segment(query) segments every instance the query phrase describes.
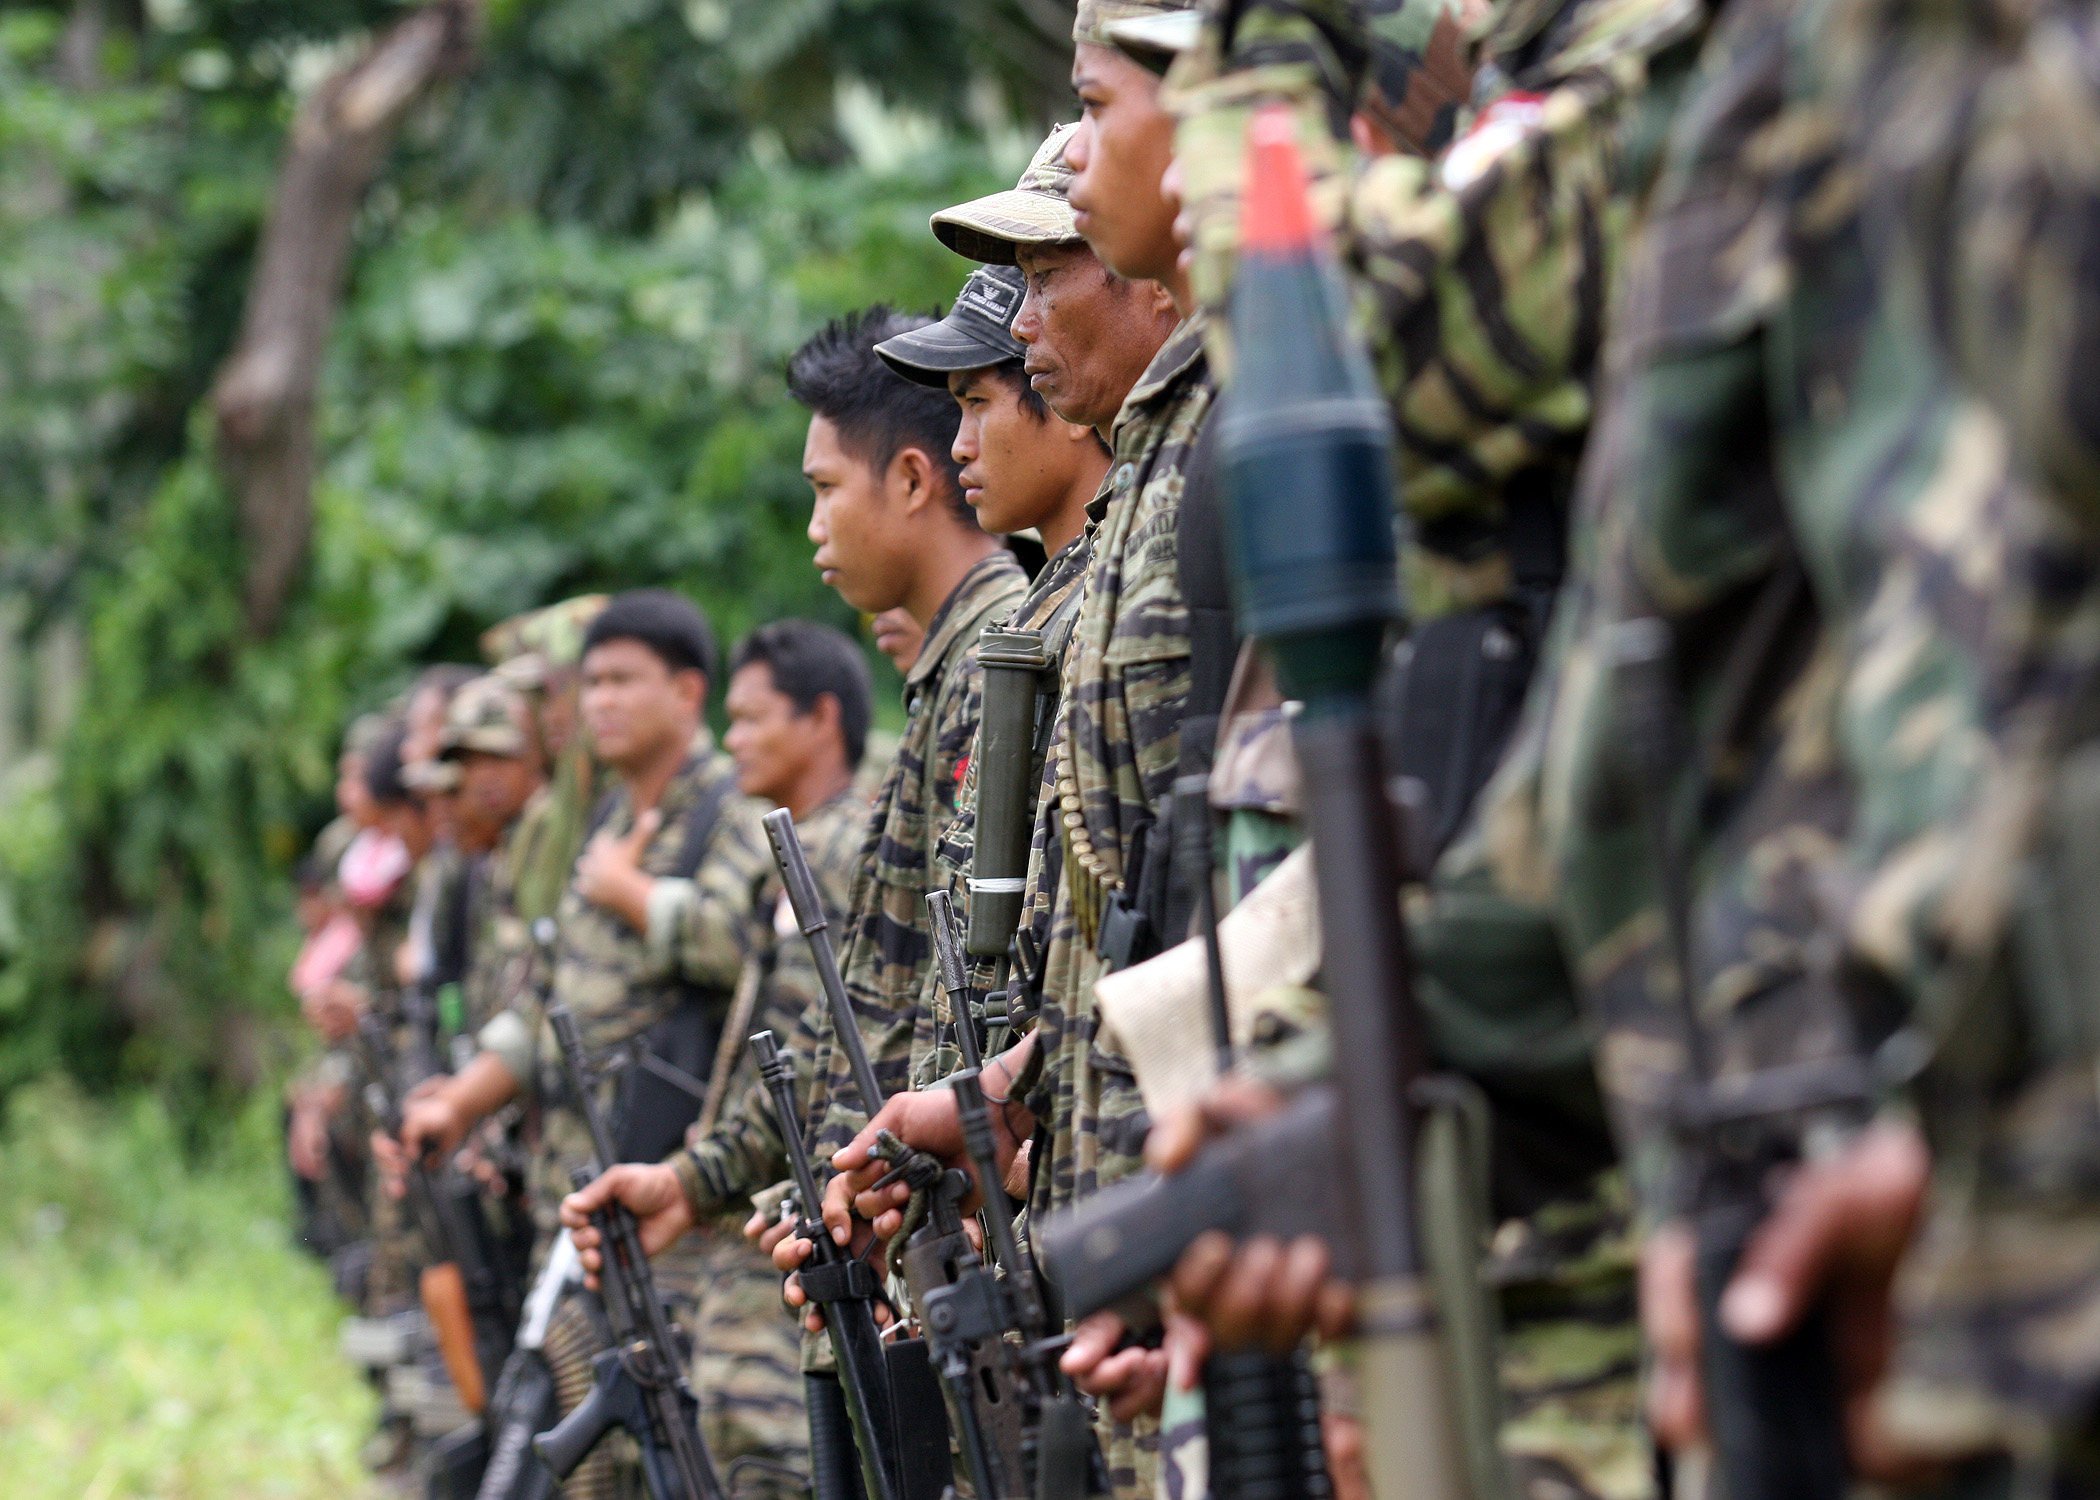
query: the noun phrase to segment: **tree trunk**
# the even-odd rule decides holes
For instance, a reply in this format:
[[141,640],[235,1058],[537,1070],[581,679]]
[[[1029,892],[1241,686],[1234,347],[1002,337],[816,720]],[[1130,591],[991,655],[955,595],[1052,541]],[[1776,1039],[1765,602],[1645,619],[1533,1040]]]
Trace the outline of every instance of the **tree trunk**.
[[212,389],[218,461],[238,499],[246,556],[244,600],[248,628],[259,637],[274,631],[306,560],[312,534],[316,390],[328,338],[342,294],[356,214],[407,115],[437,82],[464,71],[471,57],[479,0],[433,0],[379,36],[360,57],[321,84],[295,114],[253,273],[239,336]]

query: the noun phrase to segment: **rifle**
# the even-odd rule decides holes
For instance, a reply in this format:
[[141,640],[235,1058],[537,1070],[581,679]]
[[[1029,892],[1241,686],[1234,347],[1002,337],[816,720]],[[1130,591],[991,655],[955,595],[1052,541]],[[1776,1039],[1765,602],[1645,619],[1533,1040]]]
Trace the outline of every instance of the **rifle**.
[[[944,1406],[924,1340],[880,1337],[873,1312],[882,1290],[870,1265],[834,1242],[821,1217],[822,1195],[796,1109],[791,1068],[767,1032],[751,1039],[773,1101],[805,1214],[798,1232],[814,1246],[800,1279],[805,1296],[822,1308],[838,1366],[862,1478],[871,1500],[939,1500],[953,1477],[945,1422],[937,1430],[924,1419]],[[813,956],[836,1035],[870,1119],[885,1100],[865,1051],[828,935],[828,919],[789,811],[783,807],[762,819],[795,917]],[[941,1167],[884,1132],[877,1151],[892,1163],[892,1177],[960,1198],[962,1188],[940,1182]],[[835,1423],[812,1423],[812,1443],[836,1438]],[[827,1455],[812,1468],[844,1471],[842,1455]]]
[[1719,1088],[1716,1055],[1698,1004],[1688,862],[1673,825],[1667,791],[1685,770],[1685,735],[1669,629],[1660,619],[1638,618],[1615,625],[1609,647],[1626,746],[1659,892],[1688,1073],[1673,1109],[1676,1131],[1697,1165],[1693,1207],[1703,1375],[1716,1456],[1729,1500],[1838,1500],[1848,1492],[1848,1463],[1827,1305],[1818,1302],[1785,1337],[1765,1346],[1745,1346],[1727,1334],[1718,1306],[1747,1244],[1770,1211],[1769,1185],[1778,1170],[1801,1159],[1800,1131],[1778,1128],[1781,1120],[1811,1114],[1834,1115],[1855,1126],[1871,1112],[1874,1081],[1867,1063],[1853,1056],[1765,1070]]
[[[685,1375],[687,1348],[673,1328],[656,1288],[633,1215],[615,1200],[594,1217],[603,1240],[601,1298],[613,1336],[612,1347],[593,1359],[595,1383],[591,1394],[555,1428],[534,1438],[533,1449],[558,1479],[566,1479],[612,1427],[624,1427],[640,1445],[642,1471],[654,1500],[725,1500],[724,1492],[698,1427],[698,1402]],[[558,1046],[567,1088],[589,1132],[596,1162],[571,1173],[579,1190],[617,1161],[611,1134],[592,1093],[587,1057],[573,1015],[566,1005],[553,1004],[546,1013]]]
[[[419,1274],[419,1292],[449,1376],[467,1410],[478,1417],[486,1409],[488,1392],[509,1353],[520,1306],[519,1269],[486,1218],[481,1185],[449,1165],[410,1160],[405,1173],[410,1211],[436,1259]],[[366,1014],[359,1022],[355,1040],[368,1077],[366,1103],[383,1133],[399,1137],[404,1097],[396,1082],[390,1041],[379,1019]]]
[[[980,1492],[990,1500],[1003,1496],[1060,1497],[1107,1493],[1106,1468],[1079,1396],[1056,1362],[1069,1342],[1051,1311],[1032,1259],[1012,1231],[1014,1212],[999,1176],[988,1105],[981,1083],[982,1058],[972,1035],[962,1045],[964,1068],[950,1078],[968,1155],[983,1199],[981,1219],[999,1276],[968,1246],[944,1263],[945,1281],[914,1292],[928,1335],[958,1401],[976,1406],[980,1423],[1000,1439],[994,1454],[997,1483],[980,1480]],[[959,1016],[966,1008],[966,973],[949,896],[935,891],[926,898],[939,975]]]

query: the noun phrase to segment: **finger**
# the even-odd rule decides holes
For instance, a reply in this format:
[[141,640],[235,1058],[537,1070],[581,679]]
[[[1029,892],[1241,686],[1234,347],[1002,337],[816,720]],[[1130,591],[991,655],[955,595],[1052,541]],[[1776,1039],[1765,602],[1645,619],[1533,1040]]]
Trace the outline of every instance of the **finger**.
[[1122,1317],[1113,1313],[1095,1313],[1076,1324],[1071,1342],[1060,1361],[1060,1367],[1065,1373],[1076,1377],[1092,1370],[1110,1353],[1123,1336],[1125,1325]]
[[1272,1236],[1256,1236],[1244,1242],[1214,1296],[1208,1322],[1218,1343],[1225,1348],[1242,1347],[1255,1341],[1269,1288],[1280,1270],[1283,1249]]
[[1143,1351],[1137,1368],[1128,1375],[1120,1392],[1110,1400],[1111,1417],[1120,1422],[1130,1423],[1143,1416],[1157,1413],[1165,1387],[1165,1358],[1156,1351]]
[[1357,1308],[1355,1288],[1347,1283],[1331,1279],[1320,1290],[1316,1305],[1317,1326],[1322,1337],[1329,1340],[1341,1339],[1355,1330]]
[[1319,1237],[1307,1235],[1294,1240],[1285,1250],[1280,1273],[1275,1282],[1258,1331],[1260,1337],[1271,1353],[1283,1355],[1295,1348],[1314,1328],[1316,1303],[1332,1262],[1327,1246]]
[[1208,1231],[1193,1240],[1182,1255],[1169,1279],[1169,1287],[1177,1303],[1192,1316],[1201,1319],[1207,1317],[1218,1287],[1231,1265],[1234,1248],[1232,1240],[1221,1231]]
[[1211,1345],[1208,1330],[1195,1319],[1179,1314],[1168,1317],[1164,1347],[1168,1360],[1168,1381],[1171,1387],[1184,1392],[1193,1391],[1201,1380],[1203,1365],[1209,1356]]
[[643,850],[661,827],[662,819],[659,810],[652,808],[645,811],[637,818],[635,826],[626,842],[631,851],[638,853]]
[[1797,1322],[1825,1282],[1846,1226],[1845,1201],[1826,1175],[1812,1169],[1797,1175],[1783,1190],[1768,1215],[1750,1239],[1720,1300],[1719,1315],[1723,1326],[1738,1340],[1756,1345],[1780,1337]]
[[1157,1171],[1170,1174],[1178,1172],[1185,1167],[1205,1138],[1206,1128],[1201,1111],[1193,1106],[1172,1111],[1156,1121],[1146,1139],[1144,1153],[1147,1164]]

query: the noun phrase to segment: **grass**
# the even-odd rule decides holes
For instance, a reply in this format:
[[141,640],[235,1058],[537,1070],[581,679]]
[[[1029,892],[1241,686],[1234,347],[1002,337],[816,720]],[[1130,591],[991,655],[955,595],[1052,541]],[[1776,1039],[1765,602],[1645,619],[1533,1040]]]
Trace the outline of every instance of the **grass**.
[[12,1500],[259,1500],[358,1497],[372,1493],[356,1453],[373,1420],[373,1396],[335,1352],[339,1308],[320,1266],[290,1245],[270,1101],[260,1098],[203,1154],[184,1150],[164,1111],[149,1099],[93,1104],[63,1083],[42,1083],[13,1095],[0,1131],[0,1489]]

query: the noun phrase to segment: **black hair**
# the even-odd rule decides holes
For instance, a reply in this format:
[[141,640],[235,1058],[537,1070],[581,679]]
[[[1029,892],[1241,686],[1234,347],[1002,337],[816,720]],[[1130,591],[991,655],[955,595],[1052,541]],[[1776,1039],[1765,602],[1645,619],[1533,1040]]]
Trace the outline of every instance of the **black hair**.
[[1046,403],[1034,388],[1026,373],[1024,360],[1008,359],[988,367],[988,372],[1015,392],[1018,403],[1038,424],[1047,422],[1051,415]]
[[803,619],[783,619],[758,627],[737,644],[729,663],[732,674],[753,663],[768,667],[775,690],[790,698],[799,713],[812,712],[820,696],[831,695],[839,704],[841,732],[849,765],[857,769],[863,760],[873,709],[872,677],[865,655],[849,637],[831,627]]
[[[1045,401],[1033,387],[1027,375],[1024,360],[1010,359],[988,367],[989,373],[1015,390],[1019,404],[1038,423],[1048,422],[1052,414]],[[1092,438],[1102,452],[1112,456],[1113,449],[1095,428]]]
[[879,474],[907,447],[923,451],[946,490],[949,514],[960,523],[977,528],[976,514],[963,498],[952,450],[957,424],[954,404],[943,389],[914,383],[893,371],[873,352],[878,343],[928,325],[930,318],[900,313],[881,303],[831,322],[802,344],[789,359],[786,376],[789,392],[801,405],[833,424],[845,449]]
[[582,643],[583,653],[612,640],[634,640],[651,651],[673,672],[698,670],[711,686],[717,674],[718,652],[713,631],[701,609],[681,595],[664,589],[641,589],[620,594],[611,599],[588,627]]
[[375,803],[383,807],[401,807],[417,800],[404,779],[406,764],[403,751],[407,736],[405,727],[391,727],[372,747],[367,754],[364,776],[367,791]]

